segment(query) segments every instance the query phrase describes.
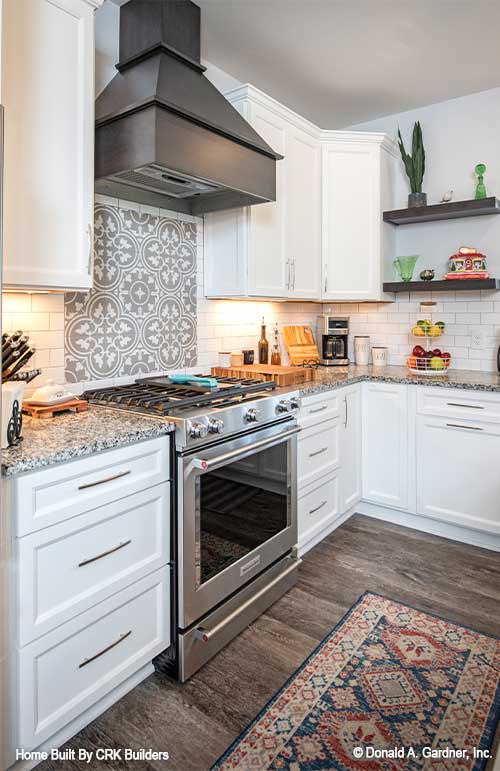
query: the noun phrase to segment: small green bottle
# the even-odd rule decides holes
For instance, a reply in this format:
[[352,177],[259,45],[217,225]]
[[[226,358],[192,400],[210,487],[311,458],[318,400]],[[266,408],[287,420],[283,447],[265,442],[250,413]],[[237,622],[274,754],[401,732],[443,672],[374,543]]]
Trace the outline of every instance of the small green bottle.
[[476,165],[475,172],[478,177],[475,194],[475,199],[482,199],[487,197],[483,176],[486,169],[486,165],[481,163]]

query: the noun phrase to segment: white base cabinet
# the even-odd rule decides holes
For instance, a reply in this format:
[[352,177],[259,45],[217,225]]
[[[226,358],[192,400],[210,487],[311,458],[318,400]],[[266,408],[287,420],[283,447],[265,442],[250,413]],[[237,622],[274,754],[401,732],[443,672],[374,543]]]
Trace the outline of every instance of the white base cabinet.
[[500,425],[472,420],[417,416],[417,514],[457,525],[500,535]]
[[340,396],[343,403],[343,414],[341,418],[340,441],[341,470],[340,477],[340,506],[342,513],[346,512],[360,500],[362,495],[362,468],[361,435],[362,417],[361,386],[355,386],[342,389]]
[[363,499],[381,505],[406,510],[408,505],[408,386],[383,383],[368,382],[363,384],[363,424],[362,428],[363,442]]
[[94,9],[103,0],[3,0],[2,49],[2,101],[4,108],[3,287],[42,289],[89,289],[92,285],[94,163]]
[[170,521],[169,436],[165,436],[25,474],[3,482],[2,514],[12,525],[4,540],[2,555],[13,567],[5,619],[10,616],[9,637],[3,647],[12,651],[9,673],[8,714],[13,716],[11,734],[7,739],[5,766],[14,763],[16,746],[28,750],[59,745],[151,671],[151,660],[170,645]]
[[305,551],[342,522],[342,516],[361,498],[361,408],[360,387],[356,385],[331,391],[302,398],[299,420],[302,430],[298,438],[298,542],[300,552]]

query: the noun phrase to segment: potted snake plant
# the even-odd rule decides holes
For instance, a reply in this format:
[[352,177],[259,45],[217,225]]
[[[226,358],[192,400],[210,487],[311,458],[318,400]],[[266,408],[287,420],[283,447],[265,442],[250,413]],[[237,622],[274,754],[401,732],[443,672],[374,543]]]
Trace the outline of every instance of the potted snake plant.
[[412,154],[407,154],[399,127],[398,130],[398,142],[401,155],[410,184],[411,192],[408,196],[408,206],[409,208],[427,205],[427,194],[422,192],[422,183],[425,170],[425,154],[420,123],[417,121],[414,126],[412,140]]

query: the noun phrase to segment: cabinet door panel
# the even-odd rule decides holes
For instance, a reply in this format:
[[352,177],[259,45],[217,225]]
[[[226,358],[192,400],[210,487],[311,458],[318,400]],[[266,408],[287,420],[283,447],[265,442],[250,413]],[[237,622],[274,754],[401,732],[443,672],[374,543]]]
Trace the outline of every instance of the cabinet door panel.
[[[285,162],[278,161],[276,165],[276,201],[251,207],[250,212],[250,242],[248,276],[248,292],[249,296],[285,297],[288,278],[285,254]],[[285,139],[286,129],[285,123],[279,117],[255,104],[251,111],[251,124],[269,145],[277,152],[286,155],[286,143]]]
[[3,279],[5,285],[56,288],[87,288],[91,286],[91,263],[93,208],[93,109],[94,91],[93,8],[82,0],[6,0],[4,4],[2,66],[2,98],[5,105]]
[[361,403],[360,388],[345,391],[342,399],[344,410],[344,414],[341,420],[340,449],[341,459],[340,484],[340,509],[343,514],[361,499],[361,485],[362,481],[361,468]]
[[420,416],[417,420],[417,510],[419,514],[450,523],[493,533],[500,534],[500,476],[498,471],[500,464],[500,429],[498,424],[477,422],[471,420],[443,419]]
[[323,299],[367,300],[376,299],[380,292],[380,191],[378,161],[378,150],[365,143],[340,143],[333,146],[326,145],[323,150]]
[[320,291],[321,236],[321,156],[319,140],[291,126],[287,134],[286,173],[286,218],[287,224],[286,255],[290,263],[290,289],[288,293],[291,298],[318,299]]
[[363,498],[370,502],[405,510],[408,505],[408,421],[407,386],[367,383],[363,387]]

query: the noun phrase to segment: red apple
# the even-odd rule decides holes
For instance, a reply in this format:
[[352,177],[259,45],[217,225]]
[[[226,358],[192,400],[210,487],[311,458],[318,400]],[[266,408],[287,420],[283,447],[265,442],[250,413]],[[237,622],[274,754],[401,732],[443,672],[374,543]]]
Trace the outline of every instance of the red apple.
[[443,357],[440,349],[437,348],[432,351],[433,356]]
[[419,345],[415,345],[413,349],[412,354],[413,356],[420,357],[424,355],[425,353],[424,349]]
[[449,361],[451,358],[451,354],[448,352],[443,352],[441,356],[441,358],[445,361]]

